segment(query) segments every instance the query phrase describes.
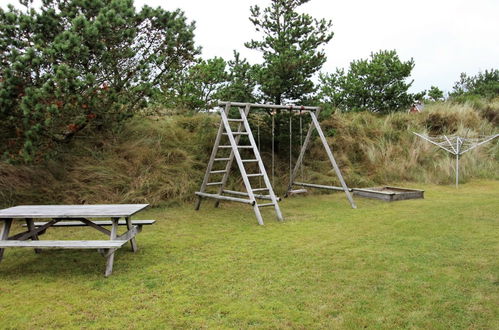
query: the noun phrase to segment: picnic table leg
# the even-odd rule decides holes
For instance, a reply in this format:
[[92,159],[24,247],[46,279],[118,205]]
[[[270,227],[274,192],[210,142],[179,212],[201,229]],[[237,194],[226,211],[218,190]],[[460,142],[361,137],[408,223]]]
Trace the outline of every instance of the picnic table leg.
[[[117,249],[110,249],[107,258],[105,276],[106,277],[110,276],[112,274],[114,259],[114,254],[116,250]],[[118,227],[119,223],[119,218],[112,218],[112,227],[110,236],[110,240],[115,240],[117,236]]]
[[[133,252],[137,252],[137,249],[138,251],[136,240],[134,236],[130,241],[132,250]],[[130,217],[126,217],[126,219],[127,229],[130,230],[133,228],[132,222]]]
[[[0,233],[0,240],[7,240],[10,230],[12,222],[12,219],[4,219],[2,229]],[[5,249],[1,248],[0,251],[0,263],[2,259],[4,252]]]
[[[27,218],[25,219],[27,226],[27,227],[29,231],[33,231],[37,228],[34,225],[33,219]],[[33,240],[39,240],[38,235],[36,233],[31,236],[32,241]],[[41,253],[42,250],[40,249],[35,249],[35,253]]]

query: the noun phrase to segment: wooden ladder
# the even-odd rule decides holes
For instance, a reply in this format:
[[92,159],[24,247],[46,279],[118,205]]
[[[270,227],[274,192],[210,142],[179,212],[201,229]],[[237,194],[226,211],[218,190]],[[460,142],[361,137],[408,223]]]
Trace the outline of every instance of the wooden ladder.
[[[278,220],[284,220],[278,204],[279,198],[276,197],[266,171],[248,121],[247,116],[250,110],[250,104],[246,104],[244,108],[239,108],[239,118],[228,118],[231,107],[231,103],[227,103],[224,110],[220,112],[221,116],[221,122],[215,142],[200,190],[196,194],[198,198],[195,209],[199,210],[203,198],[216,199],[215,206],[216,208],[222,200],[244,203],[252,205],[257,220],[260,225],[264,224],[260,209],[262,207],[273,206]],[[246,192],[227,190],[225,188],[231,169],[234,159],[235,159],[245,186]],[[245,164],[258,164],[258,173],[247,173]],[[242,159],[240,149],[244,149],[252,152],[252,157],[246,159]],[[249,141],[249,145],[239,145],[241,136],[247,136]],[[214,166],[216,162],[221,162],[225,164],[224,169],[213,170]],[[252,181],[253,178],[264,179],[259,181],[263,183],[262,187],[253,187],[257,181]],[[212,186],[218,188],[216,193],[207,193],[206,190]],[[229,156],[219,156],[220,152],[226,152],[227,149],[231,151]],[[221,144],[223,137],[227,137],[229,144]],[[234,132],[230,125],[232,123],[237,123],[237,127]],[[222,179],[214,180],[211,178],[222,175]],[[259,203],[258,200],[266,200],[266,203]],[[241,197],[234,197],[223,194],[235,195]]]

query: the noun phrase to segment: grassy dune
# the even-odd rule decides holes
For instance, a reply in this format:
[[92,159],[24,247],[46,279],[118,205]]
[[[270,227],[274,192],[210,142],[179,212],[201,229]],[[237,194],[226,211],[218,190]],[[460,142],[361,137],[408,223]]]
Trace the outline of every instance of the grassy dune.
[[[218,115],[199,115],[190,116],[142,117],[133,120],[119,130],[98,135],[78,136],[71,145],[62,147],[51,160],[34,166],[9,165],[0,163],[0,205],[5,206],[22,203],[61,203],[146,202],[155,205],[168,205],[192,199],[201,182],[217,129]],[[322,125],[347,182],[351,187],[361,187],[398,182],[407,182],[431,184],[452,184],[454,159],[448,154],[413,135],[412,131],[430,134],[463,134],[472,135],[497,133],[499,129],[499,101],[480,104],[464,104],[438,103],[427,106],[425,112],[417,115],[402,113],[381,116],[368,113],[336,113],[323,118]],[[499,144],[497,140],[464,155],[461,162],[461,181],[466,182],[472,179],[499,179]],[[305,166],[300,181],[339,185],[319,141],[316,139],[305,156]],[[286,145],[276,157],[276,173],[275,188],[280,194],[284,190],[289,174],[289,153]],[[268,170],[271,165],[270,122],[262,122],[261,126],[262,152]],[[241,183],[240,179],[235,178],[229,182],[236,189]],[[292,157],[295,162],[298,153],[296,149]],[[255,131],[256,122],[254,117],[252,123]],[[296,119],[294,123],[295,130],[298,124]],[[299,133],[295,132],[294,138],[298,138]],[[294,148],[300,147],[298,140]]]
[[[456,328],[499,329],[499,236],[498,181],[472,181],[456,189],[449,186],[411,185],[426,190],[426,199],[389,203],[357,198],[358,210],[352,210],[342,194],[297,197],[283,201],[281,205],[286,221],[278,224],[269,209],[264,215],[266,226],[258,227],[249,207],[225,203],[217,210],[207,201],[199,212],[193,211],[192,203],[148,210],[140,217],[158,219],[157,225],[147,228],[138,236],[139,252],[135,255],[126,246],[118,251],[113,276],[107,279],[102,276],[105,260],[94,251],[44,251],[40,256],[26,249],[7,249],[4,261],[0,265],[0,328],[24,329],[41,328],[293,328],[424,328],[441,329]],[[70,230],[75,238],[101,237],[97,231]],[[62,229],[54,229],[46,233],[45,239],[60,237]]]

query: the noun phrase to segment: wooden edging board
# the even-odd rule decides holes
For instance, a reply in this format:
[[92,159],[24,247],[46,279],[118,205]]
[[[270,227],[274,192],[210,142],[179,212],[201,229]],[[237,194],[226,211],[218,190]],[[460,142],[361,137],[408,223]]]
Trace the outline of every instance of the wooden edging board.
[[398,187],[388,186],[381,186],[383,187],[361,188],[353,188],[354,195],[362,197],[379,199],[386,201],[392,201],[412,199],[424,199],[424,190],[411,189]]

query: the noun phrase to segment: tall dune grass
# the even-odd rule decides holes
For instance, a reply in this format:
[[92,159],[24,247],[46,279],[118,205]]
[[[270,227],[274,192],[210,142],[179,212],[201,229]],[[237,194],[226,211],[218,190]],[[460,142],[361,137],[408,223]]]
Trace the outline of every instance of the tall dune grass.
[[[35,166],[16,166],[8,164],[0,164],[0,202],[3,206],[32,203],[149,203],[157,205],[191,199],[201,183],[217,129],[218,119],[216,115],[198,115],[192,116],[179,116],[136,118],[116,132],[77,138],[71,145],[61,149],[57,158]],[[412,132],[427,134],[487,135],[499,132],[499,100],[486,103],[453,104],[449,102],[429,105],[422,114],[396,113],[384,116],[367,113],[335,113],[321,122],[349,187],[361,187],[408,182],[423,183],[452,184],[454,160],[452,156],[415,136]],[[499,179],[499,144],[497,140],[464,155],[460,163],[461,182],[482,178]],[[305,156],[303,175],[300,180],[328,184],[338,184],[322,146],[316,138]],[[286,187],[289,174],[289,157],[277,155],[275,185],[278,192],[282,193]],[[241,185],[241,180],[235,175],[228,185],[234,188]],[[271,156],[270,152],[262,152],[270,174]]]

